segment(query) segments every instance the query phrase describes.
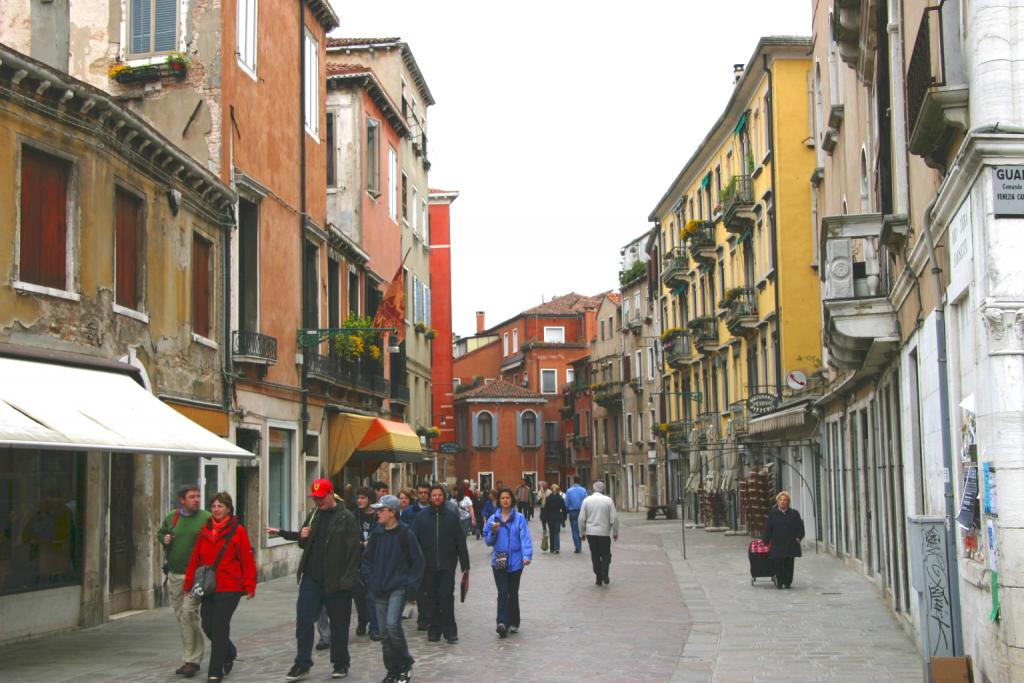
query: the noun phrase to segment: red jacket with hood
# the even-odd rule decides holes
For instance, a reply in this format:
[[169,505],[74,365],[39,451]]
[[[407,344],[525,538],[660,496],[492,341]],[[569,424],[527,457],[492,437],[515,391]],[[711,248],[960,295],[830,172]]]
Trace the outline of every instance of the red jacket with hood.
[[256,582],[256,568],[252,550],[247,533],[236,517],[232,517],[222,531],[214,534],[212,519],[202,526],[198,535],[190,562],[186,571],[183,589],[186,593],[191,589],[197,567],[213,564],[232,527],[238,526],[231,538],[230,545],[225,551],[216,571],[216,593],[237,592],[254,595]]

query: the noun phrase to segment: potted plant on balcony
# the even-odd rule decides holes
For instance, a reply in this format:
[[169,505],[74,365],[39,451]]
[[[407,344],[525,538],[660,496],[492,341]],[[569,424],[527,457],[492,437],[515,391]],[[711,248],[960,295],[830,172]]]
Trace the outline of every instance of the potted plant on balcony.
[[663,344],[669,343],[677,337],[682,335],[685,331],[679,327],[672,327],[663,331],[660,338]]
[[441,431],[439,427],[435,426],[432,426],[426,429],[426,434],[427,438],[437,438],[441,436]]
[[437,330],[433,328],[430,328],[424,333],[426,338],[431,340],[435,338],[438,334]]
[[186,75],[188,69],[189,61],[187,57],[182,53],[175,52],[167,56],[166,63],[170,71],[176,78],[181,79]]
[[[336,355],[347,361],[354,362],[367,355],[372,356],[376,333],[371,329],[373,324],[371,319],[367,317],[360,317],[352,314],[343,322],[342,331],[334,334],[331,340],[332,349]],[[377,353],[381,354],[381,349],[377,345]]]
[[425,323],[421,322],[415,322],[414,328],[417,333],[424,334],[428,331]]

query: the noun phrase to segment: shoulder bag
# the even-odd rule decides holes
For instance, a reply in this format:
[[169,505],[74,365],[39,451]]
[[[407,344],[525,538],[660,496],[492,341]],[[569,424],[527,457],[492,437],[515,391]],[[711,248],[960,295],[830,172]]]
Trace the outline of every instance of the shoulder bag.
[[236,522],[229,531],[222,546],[215,559],[213,565],[201,565],[196,569],[193,581],[193,585],[190,592],[195,598],[201,598],[212,596],[216,591],[216,571],[221,561],[226,550],[230,544],[239,524]]

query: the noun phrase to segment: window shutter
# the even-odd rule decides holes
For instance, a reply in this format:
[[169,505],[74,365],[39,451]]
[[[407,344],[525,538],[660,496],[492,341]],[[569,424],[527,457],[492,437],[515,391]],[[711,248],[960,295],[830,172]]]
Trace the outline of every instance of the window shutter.
[[432,322],[431,311],[431,292],[429,286],[424,286],[425,300],[425,322],[428,327],[430,327]]
[[139,273],[139,256],[141,208],[139,200],[122,190],[117,188],[115,196],[115,300],[119,305],[137,310],[141,301],[141,293]]
[[478,421],[480,413],[476,413],[471,415],[472,431],[472,443],[473,447],[478,448],[479,446],[479,436]]
[[523,411],[516,411],[516,444],[521,447],[529,444],[524,444],[523,423]]
[[177,8],[178,0],[155,0],[156,7],[154,43],[152,52],[165,52],[174,51],[177,47]]
[[22,147],[21,236],[19,263],[19,280],[60,289],[66,288],[67,197],[70,174],[69,163],[28,147]]
[[493,413],[491,413],[492,431],[492,441],[491,445],[493,448],[497,448],[499,443],[499,422],[496,415]]

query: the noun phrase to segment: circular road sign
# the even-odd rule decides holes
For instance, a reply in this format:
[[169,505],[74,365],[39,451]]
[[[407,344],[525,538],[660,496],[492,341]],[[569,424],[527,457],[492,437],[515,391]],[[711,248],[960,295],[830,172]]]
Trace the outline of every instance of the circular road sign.
[[807,384],[807,377],[803,372],[796,370],[787,373],[787,384],[791,389],[798,390],[805,388]]

